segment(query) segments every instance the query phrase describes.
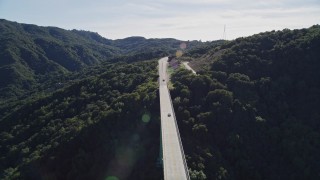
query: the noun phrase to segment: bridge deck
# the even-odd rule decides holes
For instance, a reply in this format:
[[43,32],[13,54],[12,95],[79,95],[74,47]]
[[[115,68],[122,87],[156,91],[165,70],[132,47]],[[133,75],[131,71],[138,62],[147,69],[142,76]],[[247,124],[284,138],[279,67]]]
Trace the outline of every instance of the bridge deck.
[[185,161],[184,154],[177,125],[169,91],[167,85],[168,78],[166,73],[167,63],[167,58],[163,58],[159,60],[159,85],[160,99],[161,121],[162,140],[163,152],[164,180],[184,180],[189,179],[188,169]]

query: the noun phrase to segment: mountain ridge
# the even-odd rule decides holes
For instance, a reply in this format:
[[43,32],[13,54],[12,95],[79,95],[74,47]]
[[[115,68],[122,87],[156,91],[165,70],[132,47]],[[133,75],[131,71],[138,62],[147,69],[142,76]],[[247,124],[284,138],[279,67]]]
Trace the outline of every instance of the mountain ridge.
[[[103,62],[135,61],[146,60],[170,54],[179,49],[180,40],[172,39],[147,39],[140,37],[129,37],[124,39],[114,40],[107,39],[94,32],[77,30],[66,30],[56,27],[45,27],[28,24],[22,24],[1,19],[0,22],[0,41],[2,42],[0,46],[0,80],[0,90],[1,98],[11,97],[21,95],[24,91],[28,91],[37,85],[39,75],[44,75],[53,76],[56,74],[63,74],[80,70],[94,65],[98,65]],[[202,43],[193,40],[189,45],[201,45]]]

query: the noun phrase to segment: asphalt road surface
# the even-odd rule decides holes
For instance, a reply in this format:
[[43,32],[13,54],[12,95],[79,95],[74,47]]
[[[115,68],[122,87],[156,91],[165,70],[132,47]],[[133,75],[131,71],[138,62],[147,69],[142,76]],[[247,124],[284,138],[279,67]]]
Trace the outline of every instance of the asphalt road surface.
[[161,121],[161,128],[163,152],[163,157],[164,179],[167,180],[184,180],[189,179],[188,169],[186,163],[178,129],[173,108],[171,99],[167,85],[168,77],[166,71],[168,63],[167,62],[168,58],[166,57],[159,60],[159,85],[160,99]]

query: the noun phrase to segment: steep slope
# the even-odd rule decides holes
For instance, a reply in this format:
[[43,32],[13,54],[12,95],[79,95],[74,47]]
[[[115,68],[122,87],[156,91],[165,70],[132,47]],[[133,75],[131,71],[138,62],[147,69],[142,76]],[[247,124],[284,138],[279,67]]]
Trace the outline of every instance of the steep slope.
[[201,57],[208,56],[220,50],[224,51],[219,57],[211,61],[210,68],[201,72],[197,75],[182,69],[176,72],[172,78],[175,87],[172,91],[173,101],[183,140],[189,166],[192,170],[191,177],[197,179],[319,179],[320,139],[320,118],[319,114],[320,100],[320,50],[320,26],[316,25],[307,29],[275,31],[262,33],[246,38],[240,38],[210,50]]
[[200,46],[193,47],[189,49],[184,53],[182,57],[178,58],[178,59],[182,61],[186,61],[190,62],[189,65],[196,71],[208,70],[210,68],[210,64],[216,60],[223,54],[224,50],[225,49],[221,49],[221,45],[225,44],[226,40],[219,40],[215,41],[209,42],[204,43]]
[[75,33],[58,28],[52,27],[41,27],[33,25],[15,23],[4,20],[0,20],[0,39],[1,43],[0,48],[0,85],[1,99],[12,95],[15,96],[24,89],[28,90],[32,88],[36,83],[38,75],[43,75],[52,73],[57,74],[79,70],[87,66],[99,63],[107,58],[110,58],[121,53],[118,49],[108,45],[96,42],[78,35]]
[[81,78],[46,96],[27,101],[19,108],[0,118],[1,143],[0,147],[1,157],[0,169],[1,179],[105,179],[110,176],[115,176],[121,179],[143,179],[153,177],[160,178],[162,174],[161,169],[156,168],[156,162],[159,152],[159,136],[160,132],[159,121],[157,86],[157,61],[150,61],[130,64],[122,63],[104,65],[86,73],[87,77]]

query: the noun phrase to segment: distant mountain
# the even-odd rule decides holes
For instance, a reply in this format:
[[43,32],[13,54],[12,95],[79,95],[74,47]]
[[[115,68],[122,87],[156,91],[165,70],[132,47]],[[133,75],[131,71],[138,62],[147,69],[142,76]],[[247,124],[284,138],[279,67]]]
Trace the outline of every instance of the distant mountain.
[[[1,19],[0,22],[0,70],[0,99],[5,98],[19,96],[25,91],[31,90],[38,82],[39,77],[51,74],[52,76],[80,70],[89,66],[100,64],[102,62],[107,62],[130,61],[130,62],[150,59],[167,55],[174,52],[179,48],[180,40],[172,39],[146,39],[142,37],[133,37],[117,40],[111,40],[103,37],[96,33],[85,31],[72,30],[70,31],[55,27],[43,27],[27,24],[22,24]],[[191,41],[189,45],[196,46],[202,44],[197,41]]]
[[[123,50],[123,53],[131,53],[149,51],[159,51],[159,50],[163,51],[167,51],[169,49],[179,50],[179,46],[182,41],[176,41],[178,40],[172,38],[154,39],[147,39],[143,37],[140,37],[136,36],[134,37],[130,37],[122,39],[114,40],[113,45]],[[203,43],[196,41],[190,41],[192,42],[187,42],[188,44],[188,49],[190,49],[196,46],[203,44]]]

